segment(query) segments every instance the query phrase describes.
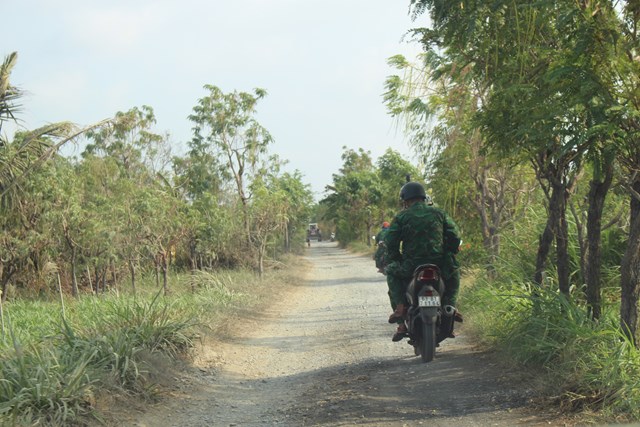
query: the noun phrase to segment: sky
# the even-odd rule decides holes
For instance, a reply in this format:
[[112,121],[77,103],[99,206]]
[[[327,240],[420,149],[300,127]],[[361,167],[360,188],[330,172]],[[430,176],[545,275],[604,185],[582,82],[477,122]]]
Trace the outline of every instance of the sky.
[[[396,121],[388,115],[382,101],[386,76],[398,73],[387,64],[387,59],[398,53],[413,59],[420,51],[419,45],[405,37],[406,31],[425,24],[412,20],[408,12],[409,0],[109,0],[0,0],[3,22],[0,28],[2,58],[14,51],[18,51],[18,62],[11,75],[12,84],[25,91],[19,115],[23,126],[30,129],[58,121],[70,121],[83,126],[114,116],[116,112],[146,105],[153,107],[157,121],[156,133],[169,133],[174,154],[183,154],[191,134],[191,125],[187,118],[200,97],[205,96],[204,84],[218,85],[224,92],[251,92],[255,88],[265,89],[268,95],[258,103],[257,121],[271,133],[275,141],[270,151],[289,162],[285,169],[300,171],[319,200],[342,164],[343,147],[368,150],[375,160],[390,147],[409,159],[411,152]],[[81,148],[67,148],[68,154],[73,155]]]

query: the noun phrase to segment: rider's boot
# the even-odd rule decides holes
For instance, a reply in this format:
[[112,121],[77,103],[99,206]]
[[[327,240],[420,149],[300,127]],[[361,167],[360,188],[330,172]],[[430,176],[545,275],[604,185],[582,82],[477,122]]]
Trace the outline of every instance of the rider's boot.
[[406,307],[403,303],[399,303],[396,307],[394,311],[390,316],[388,320],[389,323],[396,323],[396,322],[404,320],[404,318],[406,314]]
[[392,335],[392,340],[393,342],[397,342],[403,339],[408,334],[408,330],[405,324],[401,323],[402,324],[399,324],[397,329],[393,336]]

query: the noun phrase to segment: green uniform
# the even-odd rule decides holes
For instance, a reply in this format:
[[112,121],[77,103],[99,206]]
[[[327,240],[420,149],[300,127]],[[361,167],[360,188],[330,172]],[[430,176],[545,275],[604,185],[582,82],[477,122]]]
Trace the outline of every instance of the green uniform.
[[[386,249],[384,243],[384,239],[387,233],[388,228],[382,228],[381,230],[375,237],[376,250],[374,256],[375,263],[376,267],[380,269],[384,269],[385,263],[386,254]],[[379,244],[382,242],[384,244]]]
[[[386,237],[389,228],[382,228],[380,232],[375,236],[375,240],[377,247],[374,257],[376,266],[379,270],[384,270],[388,261],[386,253],[386,246],[384,243],[385,235]],[[393,299],[391,290],[392,288],[389,276],[386,276],[388,288],[388,293],[390,300],[392,310],[395,310],[397,304]],[[399,320],[398,323],[403,323],[403,321]]]
[[431,263],[438,265],[441,269],[446,288],[442,303],[455,306],[460,280],[458,265],[455,259],[460,240],[456,225],[450,217],[442,210],[422,202],[417,202],[398,214],[392,222],[385,237],[385,242],[387,254],[387,264],[386,271],[392,305],[406,302],[405,297],[406,288],[416,267],[422,264]]

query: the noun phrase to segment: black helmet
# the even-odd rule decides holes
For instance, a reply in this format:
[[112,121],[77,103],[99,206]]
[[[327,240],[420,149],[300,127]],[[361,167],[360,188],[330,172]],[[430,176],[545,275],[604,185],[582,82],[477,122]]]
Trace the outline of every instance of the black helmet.
[[404,184],[400,192],[400,198],[404,201],[410,200],[416,198],[421,198],[422,200],[426,200],[427,196],[423,186],[417,182],[409,182]]

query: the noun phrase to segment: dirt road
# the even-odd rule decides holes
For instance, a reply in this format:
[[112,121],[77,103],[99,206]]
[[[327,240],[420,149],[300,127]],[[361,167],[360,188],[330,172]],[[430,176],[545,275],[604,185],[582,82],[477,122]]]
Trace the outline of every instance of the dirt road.
[[199,372],[183,380],[188,384],[168,401],[162,402],[128,424],[140,427],[173,426],[397,426],[463,426],[566,425],[551,418],[537,414],[529,407],[530,393],[526,384],[517,384],[485,354],[475,351],[463,328],[458,330],[458,337],[444,342],[432,363],[423,364],[406,342],[394,343],[390,340],[394,328],[386,320],[390,311],[384,277],[376,272],[372,260],[340,250],[334,243],[313,243],[306,255],[312,266],[303,284],[291,293],[289,301],[263,308],[247,324],[236,329],[234,339],[207,346],[196,361]]

